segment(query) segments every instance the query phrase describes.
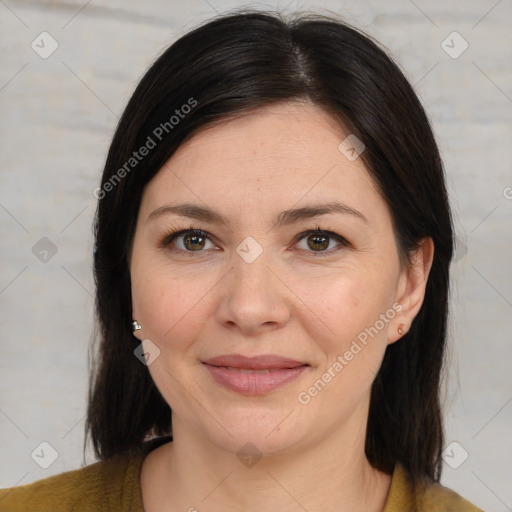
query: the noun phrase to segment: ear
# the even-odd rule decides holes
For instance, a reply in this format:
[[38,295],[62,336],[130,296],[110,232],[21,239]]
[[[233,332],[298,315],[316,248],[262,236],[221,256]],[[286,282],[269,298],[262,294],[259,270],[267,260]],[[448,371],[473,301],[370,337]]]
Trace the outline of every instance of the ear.
[[[412,257],[411,266],[404,268],[400,276],[397,288],[396,302],[400,304],[401,308],[390,324],[388,335],[388,345],[402,338],[409,329],[414,319],[420,310],[423,303],[427,283],[431,267],[433,262],[434,248],[434,244],[431,237],[425,237],[420,243],[419,247]],[[400,326],[403,331],[402,335],[397,332]]]
[[[132,321],[136,320],[140,323],[138,313],[138,309],[132,297]],[[142,341],[141,330],[135,330],[137,331],[132,331],[133,335],[138,339]]]

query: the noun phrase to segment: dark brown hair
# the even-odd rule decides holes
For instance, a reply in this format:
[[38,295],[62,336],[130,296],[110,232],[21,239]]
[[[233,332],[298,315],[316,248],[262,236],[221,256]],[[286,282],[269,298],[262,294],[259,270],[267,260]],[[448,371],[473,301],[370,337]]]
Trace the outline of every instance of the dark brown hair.
[[[95,220],[94,270],[100,345],[91,376],[85,439],[90,435],[96,455],[102,460],[124,451],[138,449],[146,439],[171,434],[171,410],[152,381],[147,368],[133,354],[139,342],[132,334],[130,273],[127,258],[130,252],[142,193],[145,186],[182,143],[207,126],[273,103],[307,99],[331,114],[360,139],[366,147],[361,157],[390,209],[401,262],[406,265],[423,237],[432,237],[435,247],[433,263],[428,280],[424,302],[406,335],[401,340],[388,346],[380,369],[372,386],[365,451],[372,466],[391,474],[396,463],[401,462],[414,480],[440,480],[443,427],[439,395],[448,317],[449,269],[453,248],[453,229],[442,164],[430,123],[418,98],[397,65],[372,38],[333,16],[297,13],[286,18],[280,13],[243,10],[220,16],[185,34],[160,55],[143,76],[120,119],[106,159]],[[144,158],[129,160],[150,139],[157,144]]]

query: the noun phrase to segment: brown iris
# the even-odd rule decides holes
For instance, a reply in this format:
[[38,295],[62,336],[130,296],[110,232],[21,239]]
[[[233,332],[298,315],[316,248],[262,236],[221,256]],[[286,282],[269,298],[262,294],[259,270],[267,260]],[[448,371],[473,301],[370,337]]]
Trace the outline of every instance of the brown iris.
[[[308,238],[308,246],[313,249],[319,249],[323,250],[327,248],[329,244],[328,237],[324,235],[319,234],[309,235]],[[315,242],[313,244],[309,242],[310,240],[314,240]],[[319,241],[323,240],[323,242]],[[320,244],[322,245],[317,245]]]
[[[206,239],[203,235],[195,233],[189,233],[184,236],[183,241],[184,244],[187,249],[191,249],[192,251],[200,250],[204,248],[204,243]],[[188,241],[192,241],[193,246],[190,248],[187,244]],[[197,245],[198,241],[202,241],[203,246],[202,244],[201,246]]]

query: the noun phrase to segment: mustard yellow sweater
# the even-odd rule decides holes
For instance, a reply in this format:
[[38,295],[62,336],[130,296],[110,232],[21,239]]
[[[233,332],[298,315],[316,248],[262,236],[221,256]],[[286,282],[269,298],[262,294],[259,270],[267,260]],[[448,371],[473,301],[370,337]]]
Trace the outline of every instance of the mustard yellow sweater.
[[[153,449],[167,441],[167,437],[147,441],[140,451],[135,454],[124,453],[104,461],[100,461],[82,468],[46,478],[27,485],[0,490],[0,512],[6,512],[125,512],[144,512],[140,484],[140,472],[143,459]],[[483,512],[453,491],[438,484],[433,484],[423,492],[418,490],[414,491],[406,472],[401,465],[397,464],[394,470],[390,489],[384,512]]]

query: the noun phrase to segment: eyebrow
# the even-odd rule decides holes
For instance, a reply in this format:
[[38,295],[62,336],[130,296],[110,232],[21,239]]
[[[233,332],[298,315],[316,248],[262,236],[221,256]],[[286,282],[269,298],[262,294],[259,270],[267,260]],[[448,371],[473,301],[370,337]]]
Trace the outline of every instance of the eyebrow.
[[[286,210],[277,215],[274,221],[273,228],[288,225],[304,220],[328,214],[338,213],[351,215],[367,223],[369,222],[362,213],[344,204],[337,202],[331,202],[323,204],[318,204]],[[176,205],[165,205],[154,210],[148,217],[147,222],[160,216],[166,214],[174,214],[207,222],[214,224],[223,224],[229,228],[229,222],[225,216],[218,212],[206,206],[197,205],[189,203],[184,203]]]

